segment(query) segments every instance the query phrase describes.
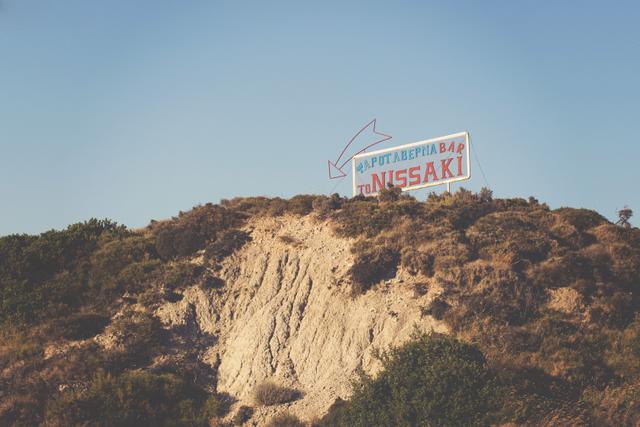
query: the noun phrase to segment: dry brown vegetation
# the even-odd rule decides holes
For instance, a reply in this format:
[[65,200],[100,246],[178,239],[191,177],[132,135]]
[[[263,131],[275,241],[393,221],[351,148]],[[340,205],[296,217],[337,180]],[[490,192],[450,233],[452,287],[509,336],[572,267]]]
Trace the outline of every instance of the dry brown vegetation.
[[[198,362],[173,369],[167,375],[151,373],[151,360],[171,345],[151,311],[161,300],[179,300],[185,287],[196,284],[214,290],[227,285],[211,271],[190,263],[190,257],[201,254],[215,265],[242,247],[252,236],[241,227],[254,216],[313,215],[320,221],[331,221],[338,235],[356,239],[351,277],[353,298],[376,289],[376,283],[394,277],[399,269],[415,276],[417,297],[425,294],[429,286],[437,284],[444,292],[424,308],[424,314],[445,320],[459,339],[476,344],[506,395],[498,418],[527,425],[634,425],[640,422],[640,299],[640,229],[616,226],[592,210],[565,208],[553,210],[534,199],[493,199],[489,191],[431,195],[424,203],[390,189],[379,198],[327,196],[297,196],[289,200],[257,197],[227,200],[218,205],[207,204],[135,232],[108,221],[92,221],[36,236],[17,235],[0,238],[0,425],[36,425],[49,420],[83,423],[104,411],[120,411],[119,402],[98,405],[113,390],[134,384],[144,393],[151,393],[148,384],[171,384],[177,391],[190,393],[188,410],[167,404],[167,424],[205,423],[204,417],[218,410],[203,390],[206,384],[184,385],[197,376]],[[296,391],[266,384],[255,399],[265,406],[297,399]],[[106,331],[111,337],[112,347],[105,351],[90,339]],[[92,401],[96,412],[63,413],[64,404],[77,409]],[[138,312],[115,316],[133,301],[142,304]],[[150,372],[150,377],[137,377],[131,371]],[[100,368],[106,373],[98,379],[94,374]],[[174,398],[170,392],[158,399]]]
[[267,427],[305,427],[306,424],[302,422],[299,418],[292,414],[286,413],[282,413],[277,415],[276,415],[271,419],[267,425]]
[[254,399],[257,404],[264,406],[271,406],[290,402],[298,399],[301,397],[301,393],[297,390],[286,387],[268,381],[260,384],[254,389]]
[[[387,277],[400,266],[410,273],[440,283],[445,289],[445,299],[435,299],[424,312],[446,320],[460,336],[477,344],[491,364],[510,374],[514,421],[525,422],[545,415],[548,426],[563,420],[569,423],[600,422],[609,425],[634,425],[640,418],[636,402],[638,379],[638,327],[634,319],[640,304],[637,288],[640,284],[640,230],[615,226],[593,211],[567,208],[552,210],[533,199],[496,200],[462,190],[452,195],[430,196],[426,204],[400,198],[391,204],[371,199],[351,200],[333,215],[338,232],[363,239],[354,248],[356,259],[352,273],[356,294]],[[549,296],[557,289],[570,289],[574,299],[567,310],[549,308]],[[525,384],[539,384],[532,394]],[[401,253],[399,258],[374,254]],[[604,405],[597,399],[607,399],[610,404]]]

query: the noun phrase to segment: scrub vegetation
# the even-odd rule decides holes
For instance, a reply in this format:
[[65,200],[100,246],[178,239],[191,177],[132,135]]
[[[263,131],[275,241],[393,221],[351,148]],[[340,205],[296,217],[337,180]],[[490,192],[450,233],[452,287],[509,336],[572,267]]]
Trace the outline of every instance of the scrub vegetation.
[[[310,215],[318,221],[330,221],[338,235],[354,239],[354,262],[349,272],[352,299],[377,290],[380,284],[401,272],[415,277],[417,297],[433,285],[443,290],[422,312],[449,324],[453,337],[416,335],[412,341],[380,356],[384,368],[377,377],[359,376],[349,401],[337,401],[319,425],[334,425],[489,425],[509,422],[524,425],[636,425],[640,420],[640,229],[612,224],[594,211],[570,208],[552,209],[534,199],[494,199],[490,191],[432,195],[423,203],[392,189],[385,189],[379,197],[299,196],[288,199],[255,197],[234,199],[196,207],[167,221],[153,221],[145,229],[131,230],[107,220],[92,220],[36,235],[13,235],[0,238],[0,425],[205,425],[227,413],[227,398],[218,394],[199,360],[163,364],[156,361],[175,344],[153,313],[160,303],[180,301],[184,289],[195,284],[211,293],[226,285],[216,274],[219,264],[252,239],[246,222],[257,216]],[[297,392],[267,383],[256,390],[256,403],[270,405],[297,399]],[[302,425],[292,414],[274,417],[271,425]],[[240,424],[253,415],[247,407],[234,418]],[[206,266],[193,260],[198,258],[207,260]]]
[[[407,370],[392,380],[404,385],[388,386],[388,376],[397,373],[397,364],[404,363],[404,352],[428,354],[435,341],[423,338],[385,359],[385,372],[375,379],[364,378],[356,384],[353,400],[336,406],[327,425],[366,425],[376,418],[378,425],[447,425],[470,424],[487,425],[497,421],[549,425],[633,425],[640,420],[640,407],[635,402],[640,385],[638,340],[640,297],[640,229],[616,226],[595,212],[583,209],[564,208],[553,210],[534,199],[494,199],[487,189],[477,194],[462,189],[454,194],[430,195],[425,204],[387,191],[378,198],[356,198],[348,200],[332,214],[338,233],[359,239],[354,248],[355,262],[351,271],[355,296],[390,277],[400,268],[413,275],[439,285],[444,290],[423,312],[448,322],[459,339],[473,343],[491,369],[480,376],[483,382],[499,389],[503,400],[494,406],[471,411],[490,417],[473,419],[462,411],[459,420],[438,420],[434,414],[454,414],[453,409],[432,412],[407,394],[400,394],[399,403],[393,400],[405,384],[411,390],[418,390]],[[449,392],[435,398],[450,396],[457,383],[454,375],[439,369]],[[425,390],[437,391],[438,387],[430,384]],[[386,418],[374,408],[385,408]],[[420,381],[428,381],[428,375],[420,375]]]
[[270,382],[265,382],[258,385],[254,391],[254,398],[257,404],[264,406],[271,406],[290,402],[296,400],[300,397],[300,393],[297,390],[286,387]]

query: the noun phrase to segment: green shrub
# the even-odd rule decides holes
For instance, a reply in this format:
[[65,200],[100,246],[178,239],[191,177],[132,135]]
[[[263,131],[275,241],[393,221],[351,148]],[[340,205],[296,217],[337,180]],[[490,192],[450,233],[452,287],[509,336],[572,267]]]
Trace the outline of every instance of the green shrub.
[[161,347],[163,340],[165,334],[158,319],[154,316],[144,313],[134,313],[117,319],[111,325],[110,332],[115,338],[116,342],[114,348],[106,355],[110,369],[117,371],[124,369],[126,367],[137,367],[144,366]]
[[245,218],[249,216],[272,215],[281,215],[286,210],[286,201],[279,198],[269,198],[260,196],[258,197],[239,197],[229,200],[225,200],[221,201],[221,205],[227,209],[234,212],[237,217],[241,218]]
[[70,269],[83,261],[97,246],[99,241],[108,236],[124,236],[129,234],[126,228],[108,220],[92,219],[83,223],[74,224],[61,231],[52,230],[37,236],[19,236],[15,235],[0,238],[0,277],[4,279],[24,280],[34,283],[45,281],[61,271]]
[[640,315],[636,314],[634,321],[625,328],[619,335],[613,345],[608,358],[609,363],[619,376],[627,380],[635,380],[640,379]]
[[511,264],[524,260],[535,262],[540,261],[547,257],[552,245],[549,238],[540,226],[536,222],[534,215],[517,212],[500,212],[487,215],[478,220],[467,232],[467,236],[479,255],[484,258],[491,259],[495,261]]
[[38,236],[9,236],[0,238],[0,312],[0,322],[34,323],[41,319],[62,314],[79,305],[87,294],[86,271],[90,257],[102,241],[129,236],[131,232],[111,221],[92,219],[83,223],[74,224],[61,231],[49,231]]
[[113,239],[103,244],[92,256],[90,261],[91,265],[89,274],[91,290],[107,299],[120,295],[124,292],[141,292],[152,279],[152,274],[158,271],[160,267],[160,262],[157,258],[153,241],[146,236],[138,235],[133,235],[123,238]]
[[212,243],[206,248],[205,255],[207,258],[219,261],[232,254],[239,249],[246,243],[252,239],[249,234],[240,230],[230,230],[223,233],[216,241]]
[[603,216],[592,210],[571,208],[567,207],[563,207],[552,211],[557,215],[580,231],[585,231],[597,226],[609,222]]
[[207,426],[210,418],[220,415],[220,404],[215,396],[210,396],[200,388],[171,373],[158,374],[138,371],[115,376],[98,371],[85,392],[63,393],[48,404],[45,416],[45,424],[62,426],[79,425],[122,426]]
[[200,280],[199,285],[203,290],[210,289],[219,289],[225,287],[225,281],[221,278],[209,275],[205,275],[201,281]]
[[345,202],[346,199],[342,198],[338,193],[333,193],[330,197],[320,196],[316,197],[313,201],[312,205],[313,209],[318,215],[322,219],[326,218],[329,215],[334,211],[340,209]]
[[287,211],[296,215],[304,216],[310,213],[313,209],[313,203],[317,196],[307,195],[297,195],[288,200],[287,205]]
[[493,191],[486,187],[482,187],[478,195],[481,202],[486,203],[491,202],[493,199]]
[[399,187],[395,187],[389,183],[388,186],[381,189],[378,194],[378,199],[382,202],[394,202],[399,200],[403,190]]
[[553,288],[569,286],[579,280],[590,280],[607,281],[611,279],[610,267],[611,261],[606,251],[599,251],[593,248],[589,251],[568,251],[563,256],[551,258],[533,267],[529,274],[533,281],[538,284],[545,287]]
[[99,290],[104,294],[107,290],[116,291],[115,295],[119,295],[123,292],[137,293],[142,292],[154,282],[160,274],[161,268],[161,262],[158,260],[143,260],[143,261],[129,264],[124,269],[117,273],[115,282],[116,286],[114,289],[102,288]]
[[196,251],[205,247],[208,242],[214,242],[219,234],[242,223],[244,216],[231,209],[211,204],[207,204],[203,206],[197,206],[188,212],[181,212],[178,217],[166,222],[152,224],[151,230],[154,235],[158,254],[165,260],[192,255]]
[[482,318],[495,322],[513,325],[521,325],[537,316],[541,304],[546,301],[546,294],[544,289],[521,279],[515,272],[508,270],[495,270],[485,275],[480,281],[476,290],[470,290],[459,298],[462,304],[453,312],[449,318],[458,330],[462,330],[471,323]]
[[337,223],[337,231],[341,234],[350,237],[364,236],[371,237],[378,235],[382,231],[390,229],[395,224],[400,222],[407,217],[415,217],[419,211],[420,205],[415,199],[401,199],[392,203],[381,203],[375,198],[354,197],[342,205],[342,209],[335,211],[331,217]]
[[400,260],[400,256],[397,250],[385,247],[377,247],[359,254],[353,264],[349,271],[353,284],[353,294],[358,295],[364,293],[373,285],[381,280],[387,279],[395,277],[398,264]]
[[605,386],[608,380],[613,379],[612,371],[605,361],[606,349],[609,345],[607,336],[596,329],[583,327],[570,321],[566,317],[556,313],[548,313],[536,321],[531,327],[532,332],[541,338],[538,350],[540,368],[569,384],[575,389],[585,388],[588,384],[600,388]]
[[49,336],[53,336],[60,337],[71,340],[82,340],[90,338],[102,332],[110,321],[109,317],[95,313],[75,313],[68,316],[63,317],[53,322]]
[[352,398],[343,405],[334,405],[331,413],[321,421],[321,425],[354,426],[465,425],[489,425],[497,420],[501,392],[494,375],[486,365],[484,358],[477,348],[448,337],[429,335],[417,336],[412,342],[383,355],[383,370],[376,379],[364,376],[355,384]]
[[404,247],[401,252],[401,265],[406,268],[409,273],[413,275],[420,273],[428,277],[433,276],[434,272],[433,265],[434,267],[434,256],[431,254],[416,250],[410,247]]
[[299,399],[302,394],[298,391],[293,389],[278,385],[272,382],[267,381],[260,384],[254,389],[254,398],[257,403],[263,406],[269,406],[281,404],[293,401]]
[[194,230],[186,228],[183,229],[179,228],[167,227],[157,232],[156,238],[156,247],[158,253],[165,261],[177,257],[184,257],[190,255],[203,246],[206,240],[204,236],[200,235]]
[[164,273],[164,284],[169,290],[183,289],[193,284],[202,273],[203,271],[203,267],[199,265],[189,262],[176,262],[166,266]]

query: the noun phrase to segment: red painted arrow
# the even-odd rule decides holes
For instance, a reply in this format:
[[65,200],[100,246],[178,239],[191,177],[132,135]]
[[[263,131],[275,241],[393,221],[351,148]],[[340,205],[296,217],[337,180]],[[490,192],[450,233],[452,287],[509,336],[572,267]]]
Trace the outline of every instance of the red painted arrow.
[[[335,162],[328,161],[329,179],[344,178],[347,174],[342,169],[354,156],[363,152],[373,146],[392,138],[392,136],[376,131],[376,119],[373,119],[354,135],[344,148],[338,157]],[[370,126],[373,126],[373,133],[382,137],[384,137],[366,146],[359,151],[355,153],[338,166],[341,158],[349,147],[358,137],[362,133]]]

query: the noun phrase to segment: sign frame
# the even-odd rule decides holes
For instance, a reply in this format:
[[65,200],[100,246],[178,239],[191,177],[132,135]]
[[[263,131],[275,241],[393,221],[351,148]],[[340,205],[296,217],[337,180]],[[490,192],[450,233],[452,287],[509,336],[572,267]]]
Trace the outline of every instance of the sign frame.
[[[356,161],[361,158],[409,148],[416,146],[441,142],[441,141],[455,138],[464,137],[466,148],[466,175],[461,177],[449,178],[436,182],[430,182],[425,184],[421,184],[410,187],[401,187],[402,192],[416,190],[428,187],[451,184],[453,182],[457,182],[470,179],[471,175],[471,161],[470,163],[471,139],[468,131],[461,132],[430,139],[368,152],[359,153],[352,157],[352,169],[353,191],[353,196],[357,196],[356,175]],[[366,194],[368,196],[376,196],[379,192]]]

